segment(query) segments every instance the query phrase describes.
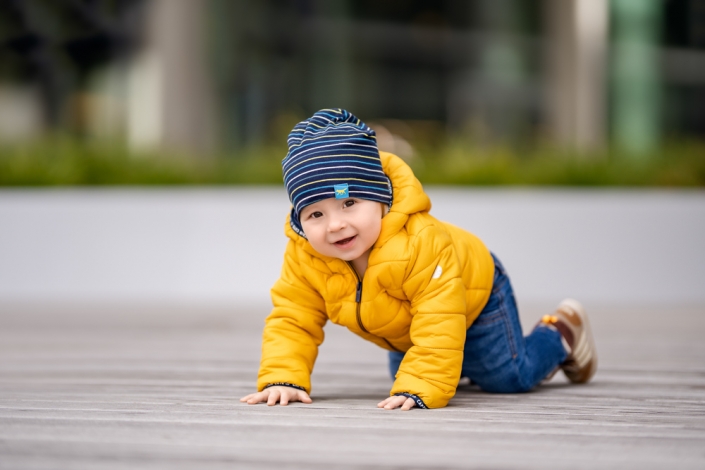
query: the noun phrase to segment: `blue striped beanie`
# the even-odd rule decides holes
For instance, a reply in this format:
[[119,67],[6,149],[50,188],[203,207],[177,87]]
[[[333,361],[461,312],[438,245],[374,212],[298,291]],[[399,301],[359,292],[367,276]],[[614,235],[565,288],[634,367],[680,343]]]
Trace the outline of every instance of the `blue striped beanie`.
[[289,150],[282,163],[284,183],[293,207],[290,219],[292,228],[300,235],[305,237],[299,218],[301,210],[306,206],[327,198],[341,198],[354,197],[384,203],[391,206],[392,200],[391,182],[382,168],[374,131],[351,113],[342,109],[325,109],[317,112],[310,118],[297,124],[289,134],[287,142]]

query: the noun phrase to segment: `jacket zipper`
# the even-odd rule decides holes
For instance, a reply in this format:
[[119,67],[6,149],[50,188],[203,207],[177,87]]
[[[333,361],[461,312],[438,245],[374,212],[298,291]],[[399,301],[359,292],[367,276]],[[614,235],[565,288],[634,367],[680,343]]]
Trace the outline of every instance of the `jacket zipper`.
[[[358,325],[365,333],[372,335],[365,327],[362,321],[361,316],[361,308],[362,286],[362,280],[350,262],[347,262],[353,273],[357,281],[356,296],[356,317]],[[395,351],[400,352],[400,350],[395,347],[385,338],[380,337],[387,345]]]

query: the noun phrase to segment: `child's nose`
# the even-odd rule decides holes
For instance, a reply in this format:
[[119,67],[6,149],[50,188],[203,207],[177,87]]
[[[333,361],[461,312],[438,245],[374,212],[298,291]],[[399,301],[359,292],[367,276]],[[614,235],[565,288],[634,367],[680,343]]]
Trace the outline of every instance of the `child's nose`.
[[341,230],[347,226],[345,219],[342,217],[337,217],[333,216],[329,220],[328,230],[332,232]]

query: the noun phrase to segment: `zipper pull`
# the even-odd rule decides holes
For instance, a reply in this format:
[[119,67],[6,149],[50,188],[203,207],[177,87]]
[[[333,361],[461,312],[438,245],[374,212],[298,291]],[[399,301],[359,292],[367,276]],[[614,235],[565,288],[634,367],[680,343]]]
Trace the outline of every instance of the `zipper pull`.
[[361,302],[362,285],[362,281],[358,281],[356,295],[356,302],[359,303]]

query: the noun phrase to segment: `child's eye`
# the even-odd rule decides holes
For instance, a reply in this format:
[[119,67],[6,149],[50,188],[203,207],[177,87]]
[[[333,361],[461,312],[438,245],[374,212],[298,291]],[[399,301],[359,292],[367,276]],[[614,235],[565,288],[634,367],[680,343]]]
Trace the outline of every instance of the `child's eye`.
[[344,202],[344,207],[349,207],[355,204],[355,201],[353,200],[348,200]]
[[309,217],[312,218],[317,218],[322,217],[323,214],[321,212],[317,211],[316,211],[312,213],[311,213]]

